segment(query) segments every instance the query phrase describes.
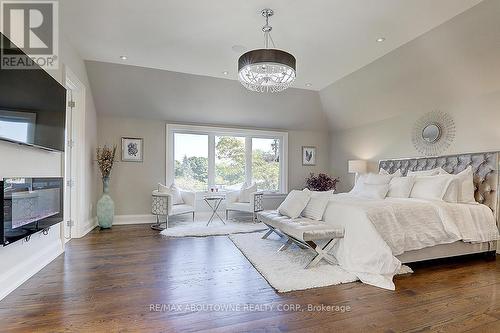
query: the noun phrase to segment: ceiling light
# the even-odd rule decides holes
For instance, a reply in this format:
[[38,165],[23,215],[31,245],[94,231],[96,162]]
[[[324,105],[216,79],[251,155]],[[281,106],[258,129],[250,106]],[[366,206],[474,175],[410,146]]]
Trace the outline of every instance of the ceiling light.
[[378,42],[384,42],[386,39],[387,38],[381,37],[380,37],[375,40]]
[[[239,80],[243,86],[250,90],[260,92],[279,92],[288,88],[294,82],[296,75],[296,60],[294,56],[287,52],[277,49],[273,40],[270,34],[272,28],[269,24],[269,18],[275,13],[270,9],[262,9],[261,14],[266,18],[266,23],[262,28],[265,39],[265,48],[248,51],[241,56],[238,61],[238,72]],[[269,48],[269,41],[271,41],[273,48]]]
[[119,59],[123,60],[127,60],[129,58],[127,56],[123,55],[119,57],[121,58]]
[[313,85],[310,83],[306,83],[305,85],[306,87],[310,87]]
[[227,75],[230,73],[227,71],[223,71],[222,73],[223,75]]

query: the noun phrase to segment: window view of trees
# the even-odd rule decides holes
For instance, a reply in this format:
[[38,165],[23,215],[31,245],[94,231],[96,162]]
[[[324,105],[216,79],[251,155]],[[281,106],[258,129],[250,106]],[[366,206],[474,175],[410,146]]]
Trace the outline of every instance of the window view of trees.
[[253,182],[256,183],[259,190],[270,191],[279,191],[280,175],[279,150],[279,139],[270,139],[252,138],[252,174]]
[[186,190],[205,191],[208,189],[208,136],[206,135],[176,133],[174,137],[175,171],[175,182],[177,186]]
[[[198,191],[207,191],[209,182],[208,141],[208,135],[174,133],[175,183],[181,188]],[[214,170],[215,176],[214,185],[222,189],[239,189],[246,179],[246,156],[245,137],[227,136],[215,136],[215,161]],[[252,162],[251,167],[252,181],[257,184],[259,190],[270,191],[280,191],[280,139],[266,138],[252,138],[252,147],[251,152]]]
[[245,182],[245,138],[241,137],[217,136],[215,138],[215,168],[216,172],[215,185],[220,188],[227,188],[228,186],[239,187]]

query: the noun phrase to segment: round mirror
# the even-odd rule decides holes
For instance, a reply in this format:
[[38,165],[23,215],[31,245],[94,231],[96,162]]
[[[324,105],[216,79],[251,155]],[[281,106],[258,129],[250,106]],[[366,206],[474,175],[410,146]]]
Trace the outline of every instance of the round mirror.
[[425,126],[423,130],[422,131],[422,139],[429,143],[433,143],[437,141],[439,138],[441,134],[441,130],[439,126],[435,124],[430,124],[426,126]]

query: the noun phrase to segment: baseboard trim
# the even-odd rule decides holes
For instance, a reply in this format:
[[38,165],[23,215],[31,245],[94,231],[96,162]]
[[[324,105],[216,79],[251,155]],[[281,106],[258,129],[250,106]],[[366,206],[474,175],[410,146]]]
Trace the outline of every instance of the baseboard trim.
[[33,251],[34,255],[27,261],[21,262],[19,266],[15,267],[11,272],[7,272],[7,274],[0,279],[0,301],[41,270],[64,252],[63,246],[60,239],[52,241],[54,242],[40,251]]
[[151,214],[145,214],[143,215],[117,215],[115,216],[113,221],[113,225],[120,225],[141,224],[151,224],[156,222],[156,216]]
[[88,226],[84,229],[83,230],[78,237],[74,237],[77,238],[81,238],[88,234],[91,231],[97,226],[97,217],[92,217],[94,218],[89,219],[86,225]]

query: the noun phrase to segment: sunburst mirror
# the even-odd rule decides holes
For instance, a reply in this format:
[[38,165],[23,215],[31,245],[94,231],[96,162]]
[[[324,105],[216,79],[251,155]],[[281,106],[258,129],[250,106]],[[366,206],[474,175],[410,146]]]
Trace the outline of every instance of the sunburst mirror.
[[417,151],[427,156],[436,156],[442,153],[449,148],[455,137],[455,125],[451,116],[446,113],[438,111],[434,111],[426,114],[417,120],[413,128],[412,139],[413,144]]

